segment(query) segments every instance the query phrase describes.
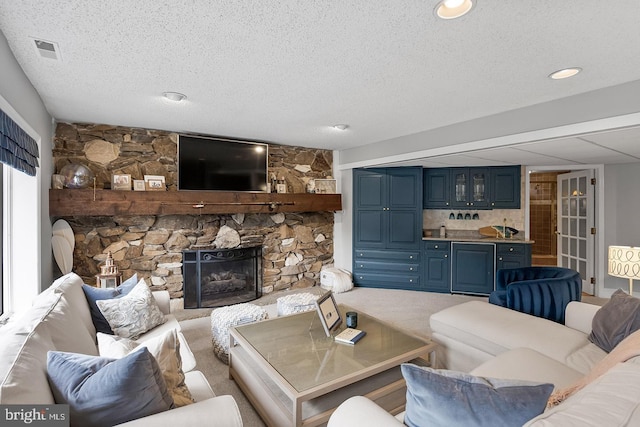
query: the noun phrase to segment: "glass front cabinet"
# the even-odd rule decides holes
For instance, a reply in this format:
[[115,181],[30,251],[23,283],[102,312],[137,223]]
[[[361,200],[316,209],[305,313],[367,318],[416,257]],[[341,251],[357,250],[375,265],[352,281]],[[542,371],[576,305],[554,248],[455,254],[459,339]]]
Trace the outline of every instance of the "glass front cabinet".
[[486,168],[451,168],[451,180],[453,193],[451,199],[451,207],[456,208],[487,209],[490,207],[489,197],[490,191],[489,170]]

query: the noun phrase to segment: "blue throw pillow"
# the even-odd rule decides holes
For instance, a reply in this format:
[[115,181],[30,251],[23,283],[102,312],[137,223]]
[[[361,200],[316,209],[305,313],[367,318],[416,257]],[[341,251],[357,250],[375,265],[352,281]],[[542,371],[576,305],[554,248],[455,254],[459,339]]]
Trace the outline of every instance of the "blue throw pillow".
[[478,377],[460,372],[433,369],[410,364],[402,364],[401,369],[407,384],[407,398],[404,422],[410,427],[437,426],[456,426],[519,427],[543,412],[549,397],[554,387],[553,384],[544,384],[515,380],[508,380]]
[[173,408],[173,401],[157,362],[148,350],[144,347],[120,359],[113,359],[80,354],[51,351],[47,352],[47,376],[56,403],[69,405],[71,426],[93,427],[112,426]]
[[112,335],[114,334],[108,322],[99,309],[96,303],[97,300],[101,300],[119,298],[129,293],[135,286],[138,282],[137,273],[116,288],[98,288],[84,284],[82,287],[89,306],[92,319],[96,331]]

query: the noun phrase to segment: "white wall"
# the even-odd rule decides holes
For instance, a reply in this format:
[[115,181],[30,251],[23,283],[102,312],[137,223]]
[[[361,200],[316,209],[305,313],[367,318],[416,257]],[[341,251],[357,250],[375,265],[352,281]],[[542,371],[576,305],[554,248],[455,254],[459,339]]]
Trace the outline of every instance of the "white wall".
[[4,282],[4,288],[12,290],[10,295],[5,294],[5,304],[10,304],[9,309],[16,312],[29,305],[33,296],[51,284],[53,275],[51,240],[51,223],[49,217],[48,189],[52,172],[52,148],[53,122],[40,97],[23,72],[10,50],[4,35],[0,32],[0,102],[0,107],[15,121],[37,141],[40,154],[37,176],[31,177],[11,169],[8,175],[11,190],[6,199],[11,229],[6,231],[11,239],[11,244],[4,255],[12,265],[3,265],[3,270],[11,270],[10,283]]
[[[352,216],[353,196],[352,169],[336,171],[337,187],[342,196],[342,210],[334,215],[334,258],[335,266],[350,271],[352,270]],[[334,163],[339,160],[338,152],[334,152]]]
[[[604,170],[605,192],[604,190],[605,217],[604,244],[605,258],[607,249],[609,245],[640,246],[640,163],[618,165],[606,165]],[[620,287],[627,292],[629,284],[628,280],[609,276],[606,272],[601,297],[608,297],[614,291]],[[640,285],[633,288],[638,291]]]

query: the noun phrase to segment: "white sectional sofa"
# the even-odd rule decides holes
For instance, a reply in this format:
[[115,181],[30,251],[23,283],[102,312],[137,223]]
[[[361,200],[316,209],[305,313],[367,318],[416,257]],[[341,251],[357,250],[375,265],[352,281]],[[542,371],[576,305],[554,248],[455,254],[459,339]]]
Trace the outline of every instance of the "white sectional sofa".
[[[440,344],[437,361],[439,368],[468,372],[476,376],[553,383],[556,390],[565,388],[582,378],[608,354],[588,340],[593,317],[601,307],[573,301],[567,307],[565,325],[480,301],[473,301],[448,308],[431,316],[430,322],[434,340]],[[635,357],[617,365],[558,405],[546,411],[526,424],[531,427],[550,426],[572,427],[597,426],[640,426],[640,357]],[[331,417],[329,426],[366,425],[386,426],[403,425],[403,414],[393,417],[365,397],[356,397],[344,402]]]
[[[52,350],[98,356],[95,326],[92,322],[88,304],[82,289],[82,278],[71,273],[55,281],[53,285],[36,298],[31,308],[0,328],[0,404],[54,404],[54,398],[47,379],[47,351]],[[203,374],[195,369],[195,360],[182,334],[178,334],[181,356],[185,373],[185,382],[195,401],[191,404],[134,420],[121,425],[134,426],[184,426],[197,425],[220,426],[242,426],[242,420],[235,400],[230,396],[220,396],[216,397]],[[155,298],[167,321],[139,337],[136,341],[144,341],[162,334],[172,328],[181,329],[174,315],[169,314],[169,297],[167,292],[153,292]]]

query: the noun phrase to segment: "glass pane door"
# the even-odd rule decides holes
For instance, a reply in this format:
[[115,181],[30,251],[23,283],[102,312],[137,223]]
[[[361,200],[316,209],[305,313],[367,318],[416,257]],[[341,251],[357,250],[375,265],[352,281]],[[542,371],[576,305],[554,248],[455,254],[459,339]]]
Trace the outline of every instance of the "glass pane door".
[[591,181],[593,177],[593,170],[557,175],[558,200],[561,206],[558,210],[558,265],[563,267],[570,268],[579,272],[583,282],[583,291],[590,294],[594,294],[594,287],[590,279],[595,278],[594,247],[594,236],[591,229],[595,230],[595,210],[593,188]]
[[454,178],[455,192],[455,198],[456,202],[467,202],[467,190],[466,186],[467,182],[467,174],[463,171],[454,174],[455,180]]

